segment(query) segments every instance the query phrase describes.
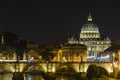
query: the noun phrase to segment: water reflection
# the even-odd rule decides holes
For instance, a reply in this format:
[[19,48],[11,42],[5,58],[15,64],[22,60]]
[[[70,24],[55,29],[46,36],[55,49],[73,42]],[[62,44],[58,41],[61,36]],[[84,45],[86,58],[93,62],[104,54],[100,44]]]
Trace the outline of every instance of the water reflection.
[[[25,74],[24,78],[25,76],[24,80],[45,80],[43,77],[43,76],[36,74],[38,75],[33,74],[35,75],[28,74]],[[60,75],[62,76],[56,76],[55,80],[76,80],[75,77],[71,76],[66,76]]]
[[[24,80],[46,80],[43,78],[44,77],[38,74],[33,74],[35,75],[31,74],[24,74]],[[13,74],[14,73],[3,73],[5,74],[0,74],[0,80],[12,80]],[[55,80],[77,80],[72,76],[56,76]]]
[[[43,78],[44,77],[38,74],[36,75],[29,74],[24,74],[24,80],[46,80]],[[4,74],[0,74],[0,80],[12,80],[13,74],[14,73],[2,73]],[[56,76],[55,80],[79,80],[77,79],[73,76],[66,76],[62,75],[60,76]],[[116,79],[110,78],[107,80],[118,80]],[[102,78],[98,80],[104,80]]]
[[29,74],[25,74],[24,79],[25,80],[44,80],[42,76],[40,75],[35,75]]
[[61,77],[57,77],[56,80],[77,80],[73,77],[69,77],[65,76],[59,76]]
[[12,80],[13,74],[11,73],[3,73],[5,74],[0,74],[0,80]]

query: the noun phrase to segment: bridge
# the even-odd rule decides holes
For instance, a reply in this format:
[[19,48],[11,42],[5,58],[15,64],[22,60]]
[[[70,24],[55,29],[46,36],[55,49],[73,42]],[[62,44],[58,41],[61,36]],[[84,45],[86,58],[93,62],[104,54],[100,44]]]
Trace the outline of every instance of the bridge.
[[106,62],[95,62],[97,63],[93,62],[94,63],[90,62],[46,62],[34,61],[30,62],[26,60],[17,60],[19,61],[13,60],[2,60],[4,61],[0,61],[0,73],[7,72],[30,72],[35,71],[49,73],[60,73],[60,71],[66,72],[69,71],[74,73],[75,71],[75,73],[86,72],[88,68],[89,65],[94,64],[97,66],[101,67],[102,68],[108,72],[108,74],[110,74],[114,72],[114,68],[118,66],[115,66],[115,64],[108,62],[110,63]]

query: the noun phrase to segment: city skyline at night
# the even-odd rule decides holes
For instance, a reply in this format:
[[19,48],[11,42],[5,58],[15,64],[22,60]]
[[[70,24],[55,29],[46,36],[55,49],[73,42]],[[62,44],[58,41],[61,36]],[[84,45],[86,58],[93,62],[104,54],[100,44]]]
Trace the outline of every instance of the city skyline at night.
[[82,2],[76,1],[66,1],[60,0],[62,1],[57,1],[51,0],[53,1],[28,1],[30,2],[24,1],[26,2],[19,1],[9,2],[11,1],[1,2],[0,11],[1,9],[0,16],[0,33],[6,31],[18,34],[19,35],[30,40],[40,43],[43,43],[57,41],[62,41],[66,40],[74,34],[80,32],[82,26],[87,20],[89,14],[90,12],[93,18],[93,22],[95,22],[100,29],[100,32],[105,34],[106,36],[110,37],[110,39],[114,40],[119,40],[120,38],[119,34],[118,36],[119,30],[119,25],[120,27],[119,21],[120,15],[119,7],[118,9],[119,5],[117,2],[114,2],[111,0],[109,2],[105,1],[80,1]]
[[27,1],[17,0],[6,0],[4,1],[0,1],[0,80],[116,80],[120,79],[120,21],[120,6],[119,2],[111,0],[107,1],[99,0],[101,1],[95,0],[31,0]]

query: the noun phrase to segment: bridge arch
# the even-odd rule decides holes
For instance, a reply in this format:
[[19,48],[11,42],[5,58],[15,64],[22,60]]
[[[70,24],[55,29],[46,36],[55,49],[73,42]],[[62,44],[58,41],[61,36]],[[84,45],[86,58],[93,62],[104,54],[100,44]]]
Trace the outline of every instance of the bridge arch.
[[4,70],[3,65],[0,65],[0,72],[4,72]]
[[42,65],[38,64],[28,64],[24,67],[23,72],[34,72],[32,71],[37,72],[45,72],[44,67],[43,69]]
[[96,67],[98,67],[100,71],[100,75],[104,75],[109,76],[109,74],[107,70],[103,67],[99,66]]
[[72,64],[68,64],[67,62],[67,64],[63,63],[64,64],[60,64],[56,66],[56,70],[55,73],[73,73],[77,72],[77,71]]
[[111,63],[100,63],[96,64],[96,65],[105,69],[108,73],[108,74],[113,73],[113,67]]
[[12,64],[6,63],[8,64],[1,64],[0,67],[0,72],[15,72],[15,68],[13,64]]

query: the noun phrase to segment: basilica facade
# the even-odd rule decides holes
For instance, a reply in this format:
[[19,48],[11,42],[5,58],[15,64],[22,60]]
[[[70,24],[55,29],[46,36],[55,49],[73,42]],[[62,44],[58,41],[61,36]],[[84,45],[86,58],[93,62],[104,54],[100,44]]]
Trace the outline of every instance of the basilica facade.
[[103,52],[105,50],[109,47],[111,46],[111,40],[109,38],[102,35],[100,33],[99,29],[97,25],[93,23],[91,15],[89,14],[86,24],[83,24],[83,25],[80,32],[79,36],[72,36],[72,37],[68,39],[68,44],[82,44],[87,46],[87,60],[89,61],[93,61],[97,59],[99,55],[99,53]]

